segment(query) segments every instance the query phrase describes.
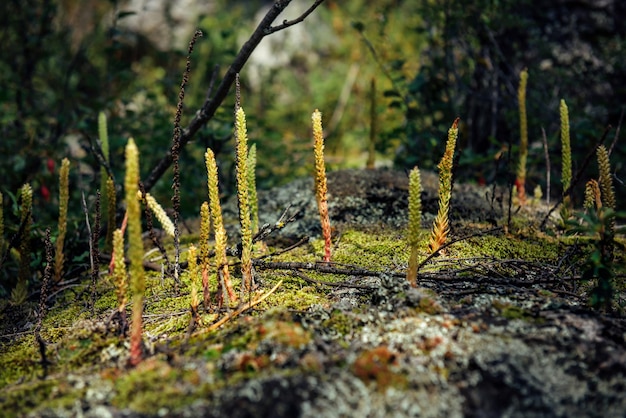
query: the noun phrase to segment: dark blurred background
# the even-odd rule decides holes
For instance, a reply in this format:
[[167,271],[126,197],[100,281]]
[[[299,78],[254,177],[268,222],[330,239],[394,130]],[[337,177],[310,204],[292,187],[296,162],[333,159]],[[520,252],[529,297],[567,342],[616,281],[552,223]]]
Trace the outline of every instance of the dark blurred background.
[[[546,194],[546,169],[541,130],[545,129],[551,160],[551,188],[553,196],[560,194],[559,100],[566,99],[570,112],[574,172],[607,125],[613,125],[606,144],[613,140],[626,100],[625,20],[626,4],[617,0],[499,0],[395,0],[327,0],[303,23],[265,38],[242,72],[242,102],[247,114],[249,139],[258,146],[258,183],[261,188],[277,185],[312,172],[310,116],[315,108],[322,110],[327,139],[328,168],[365,167],[371,123],[372,84],[375,80],[376,165],[407,169],[416,164],[425,169],[434,169],[442,154],[447,129],[457,115],[462,119],[456,177],[483,184],[509,181],[518,144],[517,86],[520,70],[528,68],[528,108],[530,147],[527,191],[539,184]],[[63,156],[72,160],[71,213],[77,224],[81,222],[79,192],[94,196],[100,170],[89,145],[97,136],[97,114],[104,110],[108,118],[112,167],[119,185],[123,178],[123,146],[132,135],[141,149],[141,169],[143,178],[170,147],[175,107],[188,43],[196,27],[204,31],[193,55],[191,80],[186,90],[184,127],[205,99],[215,67],[220,78],[271,2],[220,0],[46,0],[8,1],[0,4],[0,169],[8,235],[16,209],[14,193],[27,181],[35,188],[35,221],[54,226],[58,210],[58,167]],[[181,155],[183,212],[192,217],[206,198],[204,151],[208,145],[218,153],[224,194],[232,193],[232,95]],[[611,157],[618,197],[623,193],[625,145],[619,140]],[[170,207],[172,176],[168,171],[153,191],[159,201]],[[293,0],[281,20],[294,18],[312,4],[312,0]],[[583,178],[597,177],[595,161]]]

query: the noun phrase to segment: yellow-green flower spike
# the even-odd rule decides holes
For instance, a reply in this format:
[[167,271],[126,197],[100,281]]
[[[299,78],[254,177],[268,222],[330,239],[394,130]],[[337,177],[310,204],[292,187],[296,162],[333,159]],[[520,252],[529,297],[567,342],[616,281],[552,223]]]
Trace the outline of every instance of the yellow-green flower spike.
[[599,169],[599,182],[602,200],[603,205],[608,207],[614,210],[616,202],[612,179],[608,152],[605,146],[602,145],[597,148],[597,157]]
[[30,184],[24,184],[20,190],[20,198],[21,202],[20,209],[20,222],[24,225],[22,234],[19,243],[19,263],[18,280],[16,286],[12,291],[10,303],[17,307],[26,301],[28,294],[28,281],[31,275],[30,268],[31,251],[30,244],[30,239],[32,219],[32,205],[33,193]]
[[113,254],[115,254],[112,274],[114,282],[116,285],[116,293],[118,304],[118,311],[121,313],[125,311],[127,300],[128,281],[124,255],[124,239],[122,230],[118,228],[113,231]]
[[595,179],[591,179],[586,183],[585,188],[584,196],[584,201],[583,205],[584,209],[588,211],[595,208],[597,210],[602,207],[600,187],[598,183]]
[[206,201],[202,203],[200,211],[200,229],[199,238],[200,242],[199,249],[199,255],[201,263],[203,269],[208,267],[209,248],[210,228],[210,216],[209,203]]
[[98,131],[99,137],[101,144],[103,155],[106,161],[109,162],[109,146],[107,124],[107,120],[105,112],[100,112],[98,116]]
[[316,109],[312,115],[312,126],[314,142],[315,174],[315,187],[316,197],[324,242],[324,262],[330,262],[331,258],[331,228],[328,210],[327,195],[327,181],[324,157],[324,141],[322,125],[322,114]]
[[560,100],[560,132],[562,151],[562,177],[563,193],[570,187],[572,178],[572,158],[571,154],[570,131],[568,109],[565,100]]
[[[209,204],[206,200],[201,206],[200,213],[200,231],[199,238],[200,242],[199,251],[200,266],[202,279],[203,303],[205,310],[209,308],[210,299],[209,280],[209,249],[210,227],[211,223],[210,218],[210,213]],[[217,280],[218,285],[219,287],[219,280]]]
[[113,232],[115,228],[116,224],[116,195],[115,184],[112,177],[107,176],[106,185],[106,197],[107,230],[107,234],[105,242],[105,248],[109,249],[112,248]]
[[145,288],[143,261],[143,250],[140,203],[137,198],[139,177],[139,155],[137,147],[132,137],[128,142],[125,152],[126,158],[125,190],[127,207],[128,253],[128,258],[130,262],[130,277],[133,295],[131,332],[130,365],[134,366],[140,363],[143,357],[142,346],[142,318]]
[[372,76],[370,84],[370,127],[368,147],[368,155],[366,163],[366,169],[375,169],[375,160],[376,154],[375,150],[376,142],[378,135],[378,125],[377,104],[376,79]]
[[[615,210],[616,203],[608,151],[604,145],[600,145],[597,150],[597,157],[599,169],[599,184],[601,192],[601,196],[602,204],[612,210]],[[615,217],[608,221],[604,232],[600,234],[603,242],[601,245],[602,249],[602,258],[607,262],[612,263],[614,256]]]
[[67,230],[67,217],[69,197],[69,171],[70,163],[68,159],[64,158],[61,164],[59,179],[59,209],[58,230],[58,234],[55,246],[54,283],[58,283],[61,279],[64,261],[64,241]]
[[32,202],[33,194],[31,186],[28,184],[24,184],[20,191],[21,198],[20,213],[20,219],[22,222],[33,216],[32,215]]
[[418,247],[419,233],[421,225],[421,181],[419,169],[416,167],[409,173],[409,187],[408,210],[409,214],[408,229],[408,241],[410,249],[410,253],[409,264],[407,272],[407,279],[413,287],[417,287],[418,259]]
[[247,160],[247,176],[250,206],[251,226],[252,234],[257,234],[259,226],[258,211],[258,199],[256,187],[256,173],[257,155],[256,144],[252,144],[249,149]]
[[[173,237],[175,229],[173,223],[166,213],[162,206],[161,206],[151,194],[147,193],[145,196],[147,205],[154,214],[157,219],[162,226],[166,234]],[[141,191],[139,191],[137,195],[140,200],[142,196]]]
[[[570,188],[572,176],[572,165],[571,150],[570,133],[568,109],[565,101],[561,99],[559,108],[560,120],[560,133],[562,152],[562,179],[563,193],[566,193],[569,188]],[[571,214],[571,200],[569,194],[563,197],[563,204],[560,211],[561,218],[564,221],[570,218]]]
[[248,156],[246,119],[244,111],[241,106],[236,109],[235,131],[237,162],[236,166],[237,194],[238,199],[241,234],[242,249],[241,254],[242,288],[242,293],[251,291],[252,285],[252,262],[251,258],[252,242],[252,237],[248,183],[247,155]]
[[[112,234],[115,227],[115,189],[108,184],[112,182],[105,168],[101,166],[100,173],[100,184],[101,198],[105,203],[103,213],[107,220],[107,235],[105,241],[105,248],[111,248],[112,242]],[[105,112],[99,112],[98,117],[98,134],[101,146],[101,150],[105,161],[109,164],[109,142],[107,124],[107,118]],[[110,194],[113,194],[113,205],[111,205],[111,198]]]
[[190,301],[192,312],[196,312],[199,304],[197,288],[198,270],[197,257],[197,253],[195,245],[191,244],[188,250],[188,268],[191,290],[191,301]]
[[444,154],[438,166],[439,174],[439,206],[437,215],[434,221],[429,242],[429,251],[433,253],[439,250],[445,243],[449,230],[449,203],[451,198],[452,184],[452,172],[455,148],[458,135],[458,126],[459,118],[456,118],[448,133],[448,137]]
[[[215,236],[215,252],[218,281],[218,295],[224,287],[231,302],[237,300],[231,284],[227,256],[226,258],[227,236],[223,223],[222,212],[219,198],[218,169],[214,153],[209,147],[205,154],[208,182],[209,205]],[[209,304],[206,298],[208,295],[205,290],[205,304]]]
[[520,82],[518,90],[519,120],[520,118],[520,138],[519,161],[516,183],[518,198],[521,205],[525,204],[526,199],[525,186],[528,151],[528,130],[527,123],[526,100],[526,92],[528,76],[528,72],[525,68],[520,74]]

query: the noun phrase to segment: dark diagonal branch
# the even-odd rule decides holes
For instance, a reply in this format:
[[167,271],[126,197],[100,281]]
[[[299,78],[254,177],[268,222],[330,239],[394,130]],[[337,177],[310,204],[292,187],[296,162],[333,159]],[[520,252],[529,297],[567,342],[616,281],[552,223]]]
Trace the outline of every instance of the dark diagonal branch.
[[[243,45],[218,86],[213,97],[207,99],[186,128],[180,133],[179,146],[181,150],[188,143],[201,127],[211,120],[217,110],[227,95],[235,79],[236,75],[240,72],[252,53],[264,37],[304,20],[324,0],[318,0],[300,17],[276,27],[271,26],[280,13],[290,4],[292,0],[276,0],[245,44]],[[150,173],[143,183],[146,191],[150,191],[155,184],[170,166],[174,160],[170,149],[165,155],[152,169]]]
[[297,18],[292,20],[284,20],[282,24],[280,25],[268,28],[265,34],[268,35],[282,30],[299,23],[305,20],[324,0],[316,0],[314,4],[301,15]]

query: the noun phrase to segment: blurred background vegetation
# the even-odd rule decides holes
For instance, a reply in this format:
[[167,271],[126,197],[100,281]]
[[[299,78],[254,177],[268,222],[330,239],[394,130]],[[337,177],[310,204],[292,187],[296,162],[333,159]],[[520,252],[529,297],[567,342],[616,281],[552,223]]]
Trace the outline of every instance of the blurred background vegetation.
[[[310,115],[317,107],[324,115],[329,169],[365,166],[370,132],[372,83],[375,79],[376,164],[406,169],[416,165],[433,170],[442,154],[447,129],[457,115],[462,120],[456,178],[487,184],[508,181],[513,165],[506,158],[515,154],[518,139],[517,88],[519,71],[529,68],[528,101],[530,148],[527,191],[539,185],[546,191],[546,167],[540,129],[545,127],[552,164],[552,195],[561,193],[558,101],[565,98],[570,110],[574,171],[607,125],[617,126],[626,101],[625,25],[626,5],[619,1],[459,0],[327,0],[304,23],[265,38],[242,73],[242,93],[250,140],[258,145],[258,186],[271,187],[312,172]],[[33,215],[37,224],[55,226],[58,209],[58,167],[63,156],[72,161],[69,242],[84,232],[79,196],[81,191],[91,197],[100,183],[98,163],[90,148],[97,137],[97,114],[103,110],[108,116],[111,163],[118,185],[123,179],[123,146],[133,136],[140,148],[143,179],[171,145],[174,114],[189,39],[197,27],[204,32],[194,51],[183,120],[184,127],[204,101],[216,68],[216,85],[262,15],[258,11],[272,2],[220,0],[177,1],[53,0],[7,1],[0,4],[0,169],[5,205],[5,236],[10,236],[19,226],[15,193],[27,181],[35,190]],[[206,197],[204,150],[210,145],[218,154],[224,194],[232,193],[232,113],[234,93],[181,154],[183,216],[195,216]],[[616,175],[617,196],[625,191],[620,179],[626,151],[622,141],[618,141],[611,158]],[[170,207],[172,175],[168,172],[152,191],[160,203]],[[283,18],[297,17],[312,1],[294,0]],[[598,176],[594,163],[585,178]]]

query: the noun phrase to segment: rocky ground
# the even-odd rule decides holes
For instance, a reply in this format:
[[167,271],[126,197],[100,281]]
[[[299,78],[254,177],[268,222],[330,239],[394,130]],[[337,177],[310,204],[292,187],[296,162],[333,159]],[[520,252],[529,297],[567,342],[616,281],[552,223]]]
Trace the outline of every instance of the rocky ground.
[[[101,364],[75,373],[69,368],[48,378],[55,386],[40,407],[29,405],[27,416],[144,417],[150,416],[197,417],[626,417],[626,318],[616,313],[600,313],[587,307],[584,287],[569,279],[576,260],[564,247],[556,246],[559,256],[552,260],[526,260],[513,253],[507,258],[443,256],[421,271],[418,288],[410,288],[402,272],[406,265],[382,265],[375,275],[342,275],[338,285],[314,287],[323,290],[323,299],[301,309],[266,309],[234,319],[218,333],[192,338],[184,348],[162,339],[155,342],[156,354],[131,372],[110,365],[117,355],[98,348]],[[370,235],[398,230],[406,224],[407,175],[390,171],[345,171],[329,175],[330,212],[339,235],[347,225],[371,225]],[[291,242],[306,234],[314,236],[318,230],[311,181],[304,180],[260,195],[261,221],[273,222],[288,203],[303,208],[303,217],[283,231],[280,239]],[[486,230],[503,215],[498,196],[490,200],[491,189],[457,185],[453,199],[454,235],[476,231],[480,222]],[[436,176],[423,173],[425,227],[436,211]],[[23,381],[5,387],[0,395],[0,402],[15,408],[15,395],[29,396]],[[544,241],[529,237],[526,229],[521,238],[493,231],[502,242],[531,240],[540,247]],[[76,394],[72,401],[58,407],[48,401],[57,393]]]

